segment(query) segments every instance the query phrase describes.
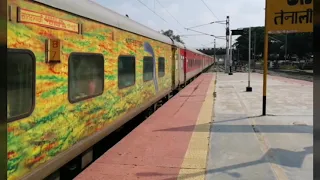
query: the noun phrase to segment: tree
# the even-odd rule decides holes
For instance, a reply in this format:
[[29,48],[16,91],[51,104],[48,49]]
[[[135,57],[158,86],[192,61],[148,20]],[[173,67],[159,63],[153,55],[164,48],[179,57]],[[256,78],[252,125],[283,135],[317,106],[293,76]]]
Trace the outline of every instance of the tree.
[[[290,57],[295,54],[300,58],[307,56],[308,54],[312,53],[313,33],[292,33],[287,35],[287,55]],[[285,49],[284,47],[286,39],[286,34],[269,34],[269,44],[268,53],[270,59],[284,59]],[[264,51],[264,26],[260,27],[251,27],[251,47],[254,48],[254,36],[256,33],[256,52],[257,58],[262,58]],[[243,60],[248,60],[248,31],[246,30],[238,37],[233,45],[239,51],[240,59]]]
[[[205,54],[210,55],[214,55],[214,48],[209,48],[207,49],[196,49],[199,51]],[[226,49],[224,48],[216,48],[215,51],[216,55],[225,55],[226,53]]]
[[185,43],[182,41],[180,36],[178,35],[174,35],[173,31],[169,29],[170,30],[165,31],[161,30],[161,32],[162,34],[167,36],[177,41],[178,42],[182,43],[183,44]]

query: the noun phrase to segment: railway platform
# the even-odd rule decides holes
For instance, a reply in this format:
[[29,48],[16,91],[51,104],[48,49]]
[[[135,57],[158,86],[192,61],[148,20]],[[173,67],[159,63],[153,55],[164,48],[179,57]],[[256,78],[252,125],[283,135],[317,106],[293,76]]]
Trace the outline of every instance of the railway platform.
[[93,163],[74,179],[79,180],[101,179],[122,180],[147,180],[157,179],[161,180],[188,179],[226,180],[233,179],[278,179],[307,180],[313,178],[313,86],[311,82],[290,79],[268,75],[267,116],[260,116],[262,112],[262,75],[255,73],[251,74],[251,85],[254,92],[245,92],[247,84],[247,73],[236,73],[232,76],[222,73],[206,73],[201,75],[160,108],[152,115],[112,148]]

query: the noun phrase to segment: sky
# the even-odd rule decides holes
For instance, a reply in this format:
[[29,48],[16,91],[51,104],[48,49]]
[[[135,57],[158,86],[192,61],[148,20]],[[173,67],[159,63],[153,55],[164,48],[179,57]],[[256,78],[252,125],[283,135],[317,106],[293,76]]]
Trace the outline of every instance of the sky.
[[[128,15],[131,19],[157,31],[172,29],[174,34],[183,35],[190,35],[199,34],[199,33],[184,29],[195,26],[205,24],[216,21],[226,21],[226,16],[230,16],[230,30],[240,28],[255,26],[264,26],[264,14],[265,0],[93,0],[101,5],[114,11],[122,15]],[[203,35],[199,35],[195,36],[181,36],[186,45],[195,48],[212,48],[214,45],[214,37]],[[217,36],[225,36],[225,31],[226,25],[216,23],[191,29],[194,30]],[[225,47],[226,43],[225,37],[222,39],[216,39],[216,47]],[[233,41],[234,43],[237,36],[232,36]]]

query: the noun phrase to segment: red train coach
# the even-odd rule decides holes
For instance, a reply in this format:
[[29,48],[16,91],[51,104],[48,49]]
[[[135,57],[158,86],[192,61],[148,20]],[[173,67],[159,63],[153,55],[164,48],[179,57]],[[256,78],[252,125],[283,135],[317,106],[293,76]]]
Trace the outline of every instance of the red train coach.
[[175,43],[175,44],[179,49],[180,47],[179,62],[180,66],[179,75],[179,79],[180,85],[185,83],[200,73],[205,69],[211,65],[213,61],[213,58],[194,49],[187,47],[184,45],[180,43]]

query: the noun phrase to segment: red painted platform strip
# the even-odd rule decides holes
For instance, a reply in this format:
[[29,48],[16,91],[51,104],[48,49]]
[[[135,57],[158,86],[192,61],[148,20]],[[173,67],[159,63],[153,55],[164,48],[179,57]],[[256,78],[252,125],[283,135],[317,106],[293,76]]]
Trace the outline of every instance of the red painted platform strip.
[[[208,73],[201,75],[160,108],[151,116],[141,124],[112,148],[98,159],[74,179],[79,180],[136,180],[165,179],[163,178],[177,179],[183,160],[189,144],[190,139],[208,89],[214,74]],[[166,129],[180,127],[183,126],[191,126],[192,130],[186,131],[166,131]],[[160,174],[168,174],[161,176],[153,176],[149,172],[156,172]]]

